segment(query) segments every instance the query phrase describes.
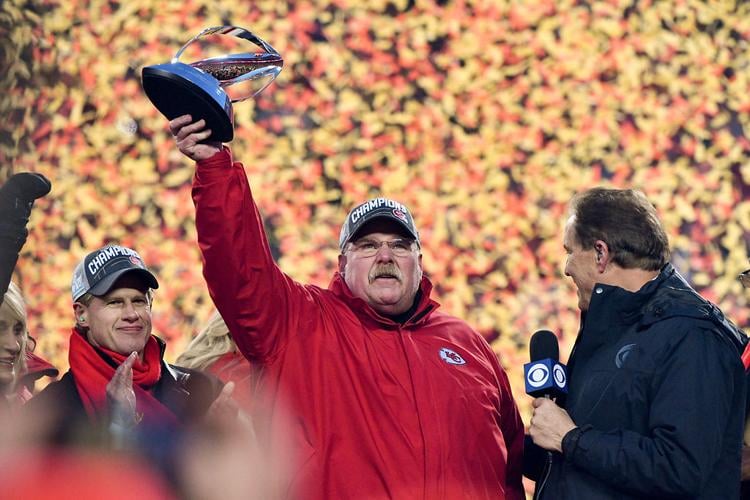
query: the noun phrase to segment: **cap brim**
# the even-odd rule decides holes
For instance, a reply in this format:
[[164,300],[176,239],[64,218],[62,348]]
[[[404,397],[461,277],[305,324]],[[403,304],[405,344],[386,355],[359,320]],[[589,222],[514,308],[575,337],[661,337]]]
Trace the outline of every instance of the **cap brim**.
[[352,233],[344,244],[345,245],[357,237],[366,228],[375,222],[384,220],[390,222],[393,226],[398,228],[403,231],[404,234],[412,238],[419,243],[418,235],[414,233],[406,223],[395,217],[386,213],[374,215]]
[[130,273],[137,274],[142,278],[144,283],[150,288],[155,289],[159,288],[158,282],[152,273],[145,269],[138,269],[129,268],[116,271],[99,282],[88,290],[89,293],[95,296],[100,296],[108,293],[117,280],[125,274]]

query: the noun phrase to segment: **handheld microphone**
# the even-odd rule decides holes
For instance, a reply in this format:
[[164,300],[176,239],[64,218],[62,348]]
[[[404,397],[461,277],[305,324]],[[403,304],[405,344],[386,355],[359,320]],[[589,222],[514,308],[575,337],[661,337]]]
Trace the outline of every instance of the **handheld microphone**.
[[559,363],[559,350],[557,336],[549,330],[539,330],[532,335],[529,346],[530,362],[524,365],[525,386],[527,394],[534,397],[544,397],[550,399],[554,399],[567,393],[567,374],[565,365]]

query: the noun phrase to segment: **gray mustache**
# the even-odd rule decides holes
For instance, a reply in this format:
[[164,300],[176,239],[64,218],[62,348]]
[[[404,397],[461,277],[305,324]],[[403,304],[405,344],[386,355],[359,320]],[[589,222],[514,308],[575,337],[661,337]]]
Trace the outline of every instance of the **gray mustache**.
[[396,278],[398,281],[402,281],[402,275],[399,269],[393,264],[389,263],[373,268],[369,274],[368,278],[370,283],[371,283],[376,279],[384,276]]

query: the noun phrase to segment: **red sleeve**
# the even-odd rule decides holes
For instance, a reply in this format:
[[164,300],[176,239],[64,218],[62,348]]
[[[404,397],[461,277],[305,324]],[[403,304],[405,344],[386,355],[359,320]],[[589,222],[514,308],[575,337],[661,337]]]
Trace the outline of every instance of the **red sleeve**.
[[241,163],[233,162],[230,150],[226,148],[207,160],[197,162],[192,194],[196,210],[196,222],[198,241],[203,260],[204,274],[210,295],[226,323],[238,347],[247,358],[254,362],[263,363],[276,354],[284,345],[290,332],[301,331],[300,318],[312,318],[312,310],[305,316],[310,303],[309,295],[303,286],[284,274],[273,260],[260,213],[254,202],[245,171]]
[[524,431],[524,425],[512,394],[512,390],[506,373],[495,356],[495,368],[498,377],[500,392],[500,426],[507,450],[506,487],[506,500],[522,500],[526,499],[524,488],[522,483],[523,463]]

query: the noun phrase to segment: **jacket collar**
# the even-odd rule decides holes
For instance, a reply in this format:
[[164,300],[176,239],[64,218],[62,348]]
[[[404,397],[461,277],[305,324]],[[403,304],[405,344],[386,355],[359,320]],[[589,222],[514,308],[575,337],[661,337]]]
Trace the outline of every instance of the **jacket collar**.
[[[741,352],[748,343],[748,337],[729,320],[722,313],[716,306],[699,295],[687,282],[671,264],[667,263],[656,278],[648,282],[638,292],[631,292],[615,286],[599,284],[594,286],[589,310],[582,315],[582,326],[574,350],[587,351],[609,343],[618,341],[613,332],[625,333],[623,326],[634,325],[640,329],[672,317],[684,317],[710,321],[717,327],[717,331],[728,340]],[[613,323],[620,326],[616,328],[611,327]]]
[[642,320],[647,305],[657,292],[663,283],[675,273],[674,269],[670,264],[666,264],[656,278],[648,282],[636,292],[631,292],[620,287],[598,283],[594,285],[588,310],[583,312],[581,316],[581,326],[569,359],[568,368],[571,377],[578,359],[587,359],[595,351],[604,346],[617,342],[630,326],[634,326]]
[[645,284],[638,291],[632,292],[617,286],[597,283],[593,288],[588,312],[584,315],[587,325],[592,322],[603,325],[614,320],[621,324],[629,325],[640,321],[644,315],[646,306],[652,299],[665,281],[670,279],[677,274],[672,265],[667,263],[656,277]]
[[361,320],[377,324],[382,328],[393,329],[400,327],[407,328],[418,325],[423,324],[435,310],[439,307],[439,303],[431,299],[430,296],[433,286],[429,279],[423,275],[419,288],[418,299],[419,301],[411,317],[401,325],[389,318],[378,313],[362,299],[354,296],[349,288],[346,284],[342,275],[336,271],[328,287],[329,290],[346,303]]

